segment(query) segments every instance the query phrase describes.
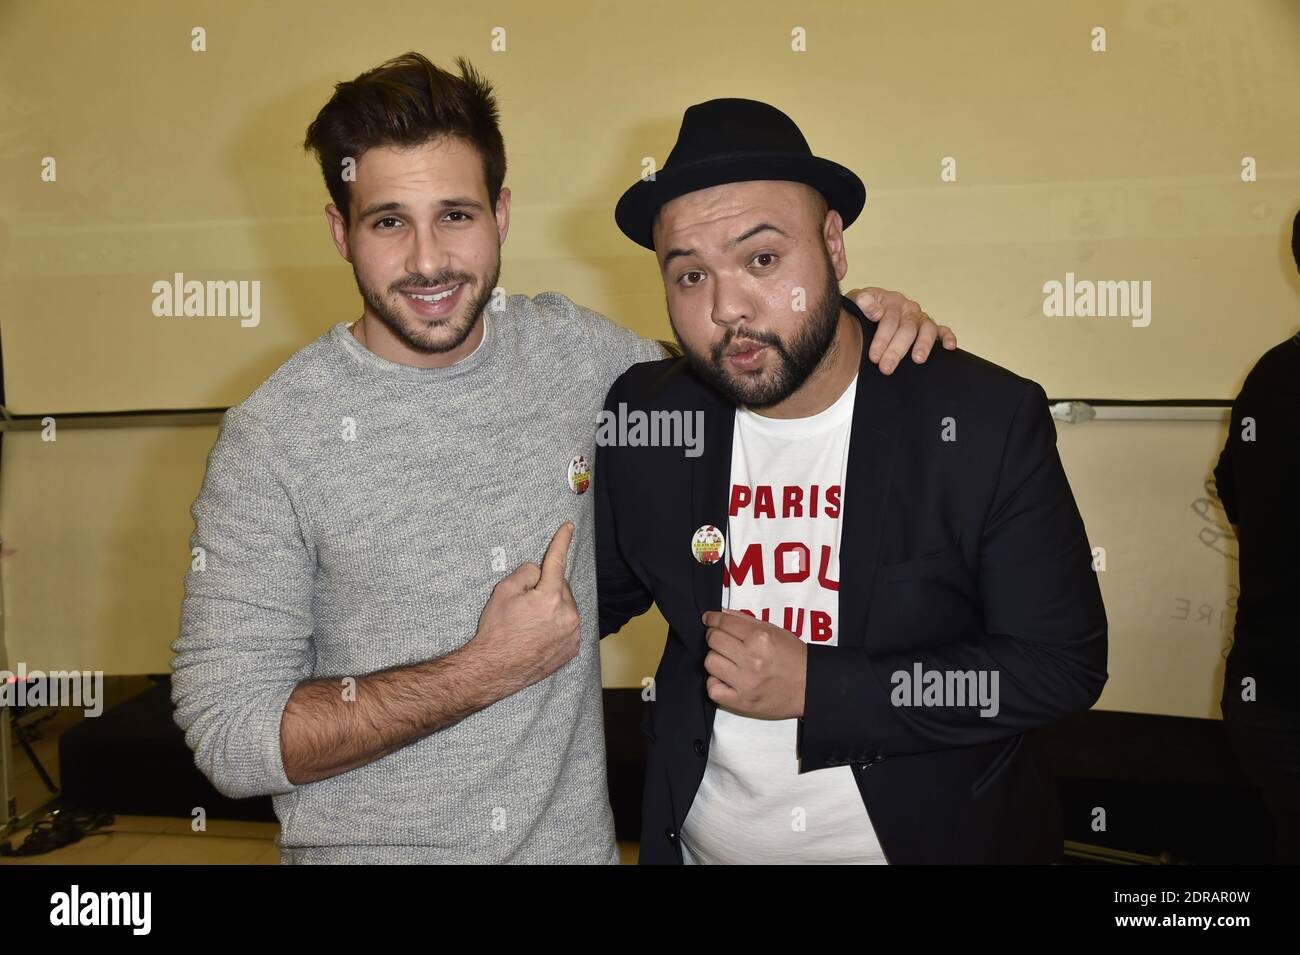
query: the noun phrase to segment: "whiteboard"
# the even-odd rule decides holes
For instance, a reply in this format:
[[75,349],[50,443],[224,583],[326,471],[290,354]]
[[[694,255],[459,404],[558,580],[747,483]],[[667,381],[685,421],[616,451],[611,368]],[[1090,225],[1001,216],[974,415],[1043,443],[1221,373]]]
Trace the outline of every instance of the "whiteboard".
[[1239,583],[1237,545],[1213,487],[1211,472],[1226,438],[1226,423],[1198,421],[1092,421],[1077,424],[1057,423],[1058,448],[1093,548],[1104,550],[1105,569],[1097,571],[1109,623],[1109,680],[1097,705],[1098,709],[1218,719],[1225,654],[1230,645]]

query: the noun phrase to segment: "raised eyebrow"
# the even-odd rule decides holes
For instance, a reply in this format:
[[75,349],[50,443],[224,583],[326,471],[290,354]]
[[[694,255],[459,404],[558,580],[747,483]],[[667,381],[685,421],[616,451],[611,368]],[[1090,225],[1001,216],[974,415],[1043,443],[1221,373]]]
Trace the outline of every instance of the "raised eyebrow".
[[[786,238],[790,238],[789,234],[775,225],[765,222],[757,225],[726,243],[728,248],[732,248],[750,238],[765,231],[773,231]],[[674,248],[665,255],[663,267],[666,271],[668,265],[674,258],[683,257],[689,257],[695,255],[695,250],[689,249]]]
[[732,240],[728,243],[728,247],[734,247],[744,241],[764,231],[773,231],[786,238],[791,238],[791,236],[783,230],[776,226],[770,223],[764,222],[748,230]]

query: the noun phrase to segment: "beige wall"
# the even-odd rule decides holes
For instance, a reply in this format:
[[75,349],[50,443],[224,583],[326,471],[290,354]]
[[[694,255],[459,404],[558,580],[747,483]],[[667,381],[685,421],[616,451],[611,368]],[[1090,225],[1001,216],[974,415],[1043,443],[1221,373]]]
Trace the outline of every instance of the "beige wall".
[[[1063,4],[1023,0],[996,2],[583,2],[191,3],[8,2],[0,12],[4,148],[0,153],[5,279],[0,299],[9,406],[17,413],[228,405],[239,400],[293,349],[359,308],[351,277],[327,238],[320,175],[299,147],[307,125],[336,82],[410,48],[443,63],[465,53],[499,85],[515,202],[501,283],[510,291],[560,290],[644,333],[667,338],[660,285],[649,254],[625,240],[612,223],[612,204],[650,155],[663,161],[686,105],[725,94],[767,99],[793,114],[816,150],[854,167],[869,187],[865,217],[848,232],[851,283],[901,287],[959,330],[964,346],[1041,381],[1050,394],[1101,397],[1229,397],[1247,364],[1291,325],[1297,287],[1286,275],[1284,232],[1300,195],[1300,128],[1293,104],[1300,85],[1300,5],[1290,0],[1216,0]],[[1151,280],[1154,321],[1143,330],[1118,320],[1044,319],[1042,285],[1070,271],[1087,278]],[[151,285],[180,271],[188,277],[262,281],[262,324],[248,329],[229,319],[155,318]],[[1259,182],[1240,182],[1241,157],[1258,160]],[[942,157],[957,159],[957,183],[938,181]],[[1108,52],[1090,51],[1091,27],[1107,28]],[[39,161],[57,159],[58,182],[41,183]],[[207,53],[190,52],[192,27],[206,28]],[[505,28],[506,52],[490,51],[492,28]],[[805,29],[808,52],[791,51],[791,30]]]

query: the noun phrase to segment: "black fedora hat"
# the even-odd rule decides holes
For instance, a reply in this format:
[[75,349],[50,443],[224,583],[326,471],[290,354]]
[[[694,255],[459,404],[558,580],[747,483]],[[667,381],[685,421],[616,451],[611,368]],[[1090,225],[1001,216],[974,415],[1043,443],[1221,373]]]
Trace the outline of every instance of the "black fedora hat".
[[817,189],[840,215],[846,228],[858,217],[866,201],[866,186],[852,171],[836,163],[814,156],[798,126],[779,109],[758,101],[724,97],[691,106],[685,112],[675,146],[653,180],[641,179],[625,192],[617,204],[614,217],[620,229],[637,244],[653,250],[652,227],[660,208],[668,201],[691,192],[723,184],[757,180],[799,181]]

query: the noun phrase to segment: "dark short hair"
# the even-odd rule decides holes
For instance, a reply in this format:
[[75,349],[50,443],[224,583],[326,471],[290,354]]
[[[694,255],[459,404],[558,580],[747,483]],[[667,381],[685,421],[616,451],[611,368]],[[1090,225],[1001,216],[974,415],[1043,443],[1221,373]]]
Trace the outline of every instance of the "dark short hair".
[[316,153],[328,191],[348,224],[349,182],[343,178],[343,161],[350,156],[356,163],[368,149],[380,146],[416,146],[445,137],[456,137],[474,146],[482,159],[490,204],[495,208],[505,178],[506,159],[494,89],[464,58],[456,58],[459,76],[443,70],[418,53],[410,51],[358,76],[355,80],[337,83],[334,94],[309,125],[303,149]]

